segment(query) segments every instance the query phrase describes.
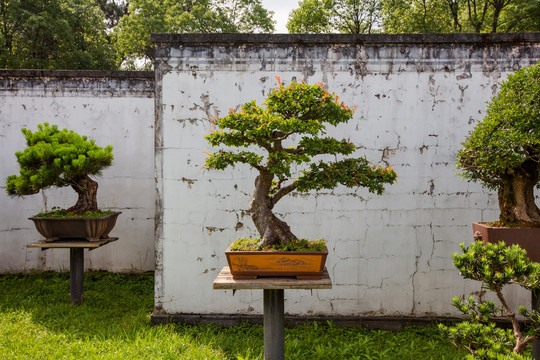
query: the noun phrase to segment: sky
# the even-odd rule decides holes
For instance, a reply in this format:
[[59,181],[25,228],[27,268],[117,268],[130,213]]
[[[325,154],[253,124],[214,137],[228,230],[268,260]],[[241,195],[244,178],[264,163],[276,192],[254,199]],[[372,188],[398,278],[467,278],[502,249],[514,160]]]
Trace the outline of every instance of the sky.
[[274,11],[274,20],[276,20],[276,29],[275,33],[287,33],[286,25],[289,13],[293,9],[298,7],[298,0],[262,0],[262,4],[266,9]]

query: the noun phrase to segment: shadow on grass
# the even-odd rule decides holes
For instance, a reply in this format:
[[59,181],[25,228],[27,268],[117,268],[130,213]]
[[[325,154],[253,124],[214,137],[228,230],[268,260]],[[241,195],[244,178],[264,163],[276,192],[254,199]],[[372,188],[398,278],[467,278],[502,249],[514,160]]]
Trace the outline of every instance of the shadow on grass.
[[69,273],[44,272],[39,274],[27,275],[8,275],[0,276],[0,308],[31,313],[34,321],[44,325],[52,331],[71,329],[73,333],[88,336],[98,333],[104,334],[112,327],[134,325],[134,321],[141,321],[153,308],[153,274],[149,273],[137,275],[116,274],[104,272],[85,272],[84,287],[84,304],[77,306],[70,305]]

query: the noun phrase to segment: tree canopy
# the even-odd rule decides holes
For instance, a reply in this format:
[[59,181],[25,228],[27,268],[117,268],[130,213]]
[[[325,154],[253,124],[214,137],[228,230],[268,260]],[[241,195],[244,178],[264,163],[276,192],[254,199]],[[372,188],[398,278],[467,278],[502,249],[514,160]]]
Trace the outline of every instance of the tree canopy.
[[457,163],[464,177],[471,181],[478,181],[488,188],[499,190],[499,204],[501,211],[501,222],[523,221],[528,222],[540,222],[540,211],[535,204],[534,195],[534,187],[540,184],[540,95],[540,64],[523,68],[510,75],[503,83],[498,94],[489,102],[485,118],[473,129],[462,144],[463,148],[458,153]]
[[113,46],[108,42],[103,14],[92,0],[0,0],[0,68],[78,69],[117,69]]
[[221,32],[237,33],[272,32],[274,28],[273,13],[263,7],[260,0],[108,0],[0,0],[0,68],[69,69],[143,69],[152,67],[153,55],[153,47],[150,41],[150,33],[183,32],[198,32],[202,33]]
[[290,12],[287,28],[293,33],[351,33],[364,34],[377,32],[382,33],[408,33],[507,32],[540,31],[540,3],[536,0],[376,0],[304,0],[299,3],[299,7]]
[[114,36],[119,58],[128,67],[137,68],[136,59],[145,59],[147,64],[142,66],[148,68],[154,59],[153,45],[150,41],[150,33],[175,33],[182,32],[205,33],[219,32],[233,33],[272,32],[274,28],[273,13],[263,7],[260,0],[131,0],[128,9],[129,14],[121,18],[114,32]]
[[[207,33],[220,32],[233,33],[274,32],[273,12],[264,8],[259,0],[15,0],[0,0],[0,68],[79,69],[150,69],[154,59],[153,46],[150,41],[150,33],[190,32]],[[509,32],[540,31],[540,3],[535,0],[303,0],[289,15],[287,28],[290,33],[441,33],[464,32]]]
[[304,0],[299,2],[299,7],[291,11],[287,25],[287,28],[290,33],[350,33],[363,34],[372,33],[378,27],[380,19],[381,0]]
[[[357,146],[346,139],[337,139],[325,136],[327,126],[336,126],[349,121],[353,115],[353,110],[340,101],[338,96],[324,88],[322,83],[311,85],[301,82],[283,86],[278,78],[280,85],[268,95],[264,103],[265,107],[258,106],[254,101],[242,105],[240,111],[232,108],[228,116],[218,119],[215,124],[219,130],[207,136],[208,142],[213,146],[225,146],[238,149],[221,149],[211,154],[206,161],[206,168],[221,170],[236,164],[247,164],[259,172],[255,182],[255,188],[250,208],[252,218],[262,238],[262,245],[284,244],[297,239],[286,223],[279,219],[272,213],[272,209],[279,200],[293,191],[306,192],[313,190],[332,189],[341,184],[347,187],[365,187],[371,192],[382,194],[384,185],[394,183],[397,174],[390,168],[382,167],[371,163],[364,157],[348,157],[356,152]],[[316,159],[320,155],[333,155],[336,160]]]

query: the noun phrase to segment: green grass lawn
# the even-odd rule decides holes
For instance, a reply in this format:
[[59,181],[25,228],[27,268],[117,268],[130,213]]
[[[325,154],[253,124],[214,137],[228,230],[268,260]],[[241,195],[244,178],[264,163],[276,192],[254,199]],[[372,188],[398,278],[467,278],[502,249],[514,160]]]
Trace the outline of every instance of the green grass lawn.
[[[153,309],[153,274],[132,275],[116,274],[101,272],[86,272],[85,277],[84,305],[72,307],[69,302],[69,274],[47,272],[33,275],[0,275],[0,359],[220,359],[263,359],[263,333],[262,326],[244,324],[229,328],[212,325],[192,325],[174,324],[154,326],[150,324],[150,315]],[[285,351],[287,359],[448,359],[463,359],[466,353],[457,350],[439,335],[435,327],[407,328],[399,332],[371,331],[359,328],[343,328],[310,324],[286,330]]]

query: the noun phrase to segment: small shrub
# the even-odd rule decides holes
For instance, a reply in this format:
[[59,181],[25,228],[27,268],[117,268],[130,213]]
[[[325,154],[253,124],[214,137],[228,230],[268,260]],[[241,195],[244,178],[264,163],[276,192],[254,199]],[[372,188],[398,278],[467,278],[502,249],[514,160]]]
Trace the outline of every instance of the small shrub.
[[313,241],[305,239],[297,239],[286,244],[264,245],[260,244],[260,239],[246,239],[244,238],[235,240],[230,246],[231,251],[270,251],[268,250],[277,251],[323,251],[327,242],[321,239]]
[[[453,254],[454,263],[464,278],[481,281],[483,288],[494,292],[501,303],[501,308],[497,307],[492,301],[485,301],[481,298],[475,300],[471,295],[468,299],[454,297],[453,304],[469,320],[452,326],[439,325],[440,332],[459,348],[467,350],[476,358],[483,359],[499,359],[503,354],[505,359],[520,359],[520,355],[530,343],[540,339],[540,316],[535,310],[530,311],[521,306],[518,311],[529,320],[527,327],[522,329],[516,318],[516,314],[509,306],[502,292],[503,287],[509,284],[517,284],[529,290],[538,289],[540,285],[540,264],[531,261],[526,255],[526,251],[515,245],[508,247],[503,243],[485,245],[481,242],[477,241],[470,246],[460,245],[463,251],[463,255]],[[501,312],[511,321],[512,329],[501,329],[496,327],[492,317]]]

